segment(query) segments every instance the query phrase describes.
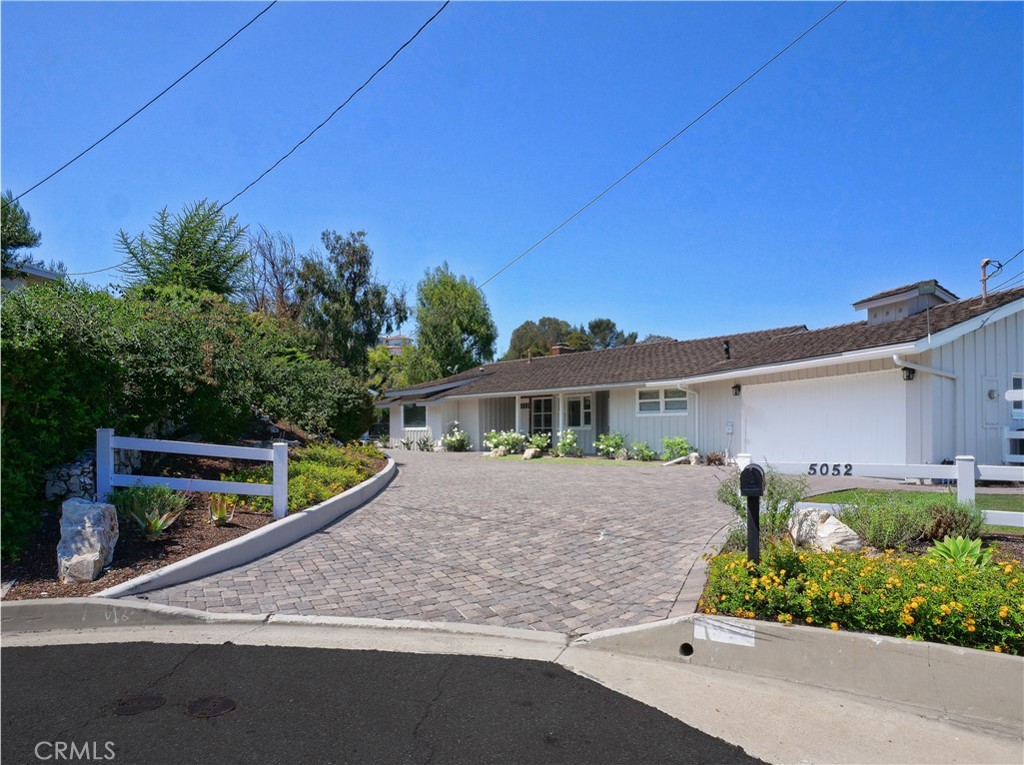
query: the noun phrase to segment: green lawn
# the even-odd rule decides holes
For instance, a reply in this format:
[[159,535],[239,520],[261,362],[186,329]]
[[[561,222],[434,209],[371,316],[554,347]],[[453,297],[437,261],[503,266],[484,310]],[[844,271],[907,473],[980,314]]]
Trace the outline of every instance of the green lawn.
[[[1015,494],[986,494],[978,492],[976,499],[976,503],[979,508],[985,510],[1017,512],[1024,512],[1024,492]],[[809,497],[807,501],[827,503],[834,503],[849,502],[857,496],[869,498],[877,498],[885,495],[889,492],[881,490],[862,490],[852,489]],[[911,494],[925,502],[927,497],[937,492],[907,491],[900,494]]]
[[984,525],[982,528],[982,533],[1002,533],[1024,535],[1024,528],[1012,526],[994,525]]
[[[578,458],[569,457],[565,458],[545,456],[529,461],[547,464],[578,465],[660,465],[662,460],[649,461],[625,460],[613,460],[601,457],[589,456]],[[523,454],[513,454],[502,457],[496,457],[484,456],[483,459],[494,461],[523,461]]]

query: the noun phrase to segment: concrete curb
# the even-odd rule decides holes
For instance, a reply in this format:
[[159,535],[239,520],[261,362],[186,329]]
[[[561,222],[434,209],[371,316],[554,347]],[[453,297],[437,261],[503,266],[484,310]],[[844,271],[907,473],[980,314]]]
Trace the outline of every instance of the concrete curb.
[[1024,726],[1024,658],[959,647],[880,636],[709,615],[695,614],[655,623],[592,633],[572,641],[566,655],[579,651],[601,651],[700,666],[799,683],[907,705],[941,718],[1019,737]]
[[698,603],[706,583],[708,562],[705,556],[717,551],[726,540],[731,522],[725,525],[712,536],[702,549],[687,575],[683,585],[669,613],[668,618],[692,614],[696,611]]
[[387,466],[381,472],[360,484],[315,506],[273,522],[264,527],[157,570],[103,590],[90,596],[96,598],[114,598],[137,594],[174,585],[243,565],[289,545],[346,515],[372,499],[390,483],[397,469],[395,461],[389,456]]
[[4,645],[31,645],[118,642],[224,643],[225,639],[238,645],[265,645],[485,656],[556,662],[569,641],[565,634],[486,625],[345,617],[262,614],[218,614],[131,600],[104,599],[95,597],[16,601],[0,604]]

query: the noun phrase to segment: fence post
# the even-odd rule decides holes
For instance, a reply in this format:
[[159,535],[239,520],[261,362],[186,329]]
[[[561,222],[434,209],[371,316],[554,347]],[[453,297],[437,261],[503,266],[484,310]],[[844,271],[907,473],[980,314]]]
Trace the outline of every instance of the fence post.
[[975,487],[975,458],[972,456],[962,456],[958,455],[955,459],[956,469],[957,491],[957,501],[961,503],[974,503],[976,498]]
[[288,503],[288,446],[286,442],[277,441],[273,445],[273,515],[275,519],[283,518],[287,515]]
[[736,458],[736,466],[741,470],[748,466],[752,463],[752,458],[750,454],[738,454]]
[[112,441],[114,434],[114,428],[98,428],[96,431],[97,435],[96,448],[96,473],[95,477],[96,495],[97,500],[102,502],[107,500],[112,490],[112,478],[114,471],[114,459]]

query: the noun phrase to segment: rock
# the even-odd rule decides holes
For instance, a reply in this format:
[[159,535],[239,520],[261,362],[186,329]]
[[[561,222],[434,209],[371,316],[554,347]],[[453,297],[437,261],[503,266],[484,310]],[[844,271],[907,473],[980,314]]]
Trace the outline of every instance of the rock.
[[523,459],[528,460],[535,459],[540,457],[542,453],[542,449],[532,448],[527,448],[523,454]]
[[688,458],[689,464],[693,466],[700,464],[700,454],[695,452],[690,453]]
[[615,452],[614,459],[621,461],[629,461],[629,451],[625,448],[621,448]]
[[68,482],[68,492],[74,495],[78,495],[81,490],[81,482],[80,478],[76,475],[71,478]]
[[833,516],[828,510],[811,508],[793,510],[787,529],[790,537],[796,546],[807,546],[824,551],[838,550],[850,552],[862,549],[866,546],[856,532]]
[[71,498],[62,504],[61,539],[57,548],[58,566],[58,575],[62,582],[88,582],[96,579],[104,567],[110,564],[119,534],[116,510],[112,504],[90,502],[80,498]]
[[508,449],[505,447],[499,447],[492,449],[491,454],[492,457],[503,457],[508,455]]

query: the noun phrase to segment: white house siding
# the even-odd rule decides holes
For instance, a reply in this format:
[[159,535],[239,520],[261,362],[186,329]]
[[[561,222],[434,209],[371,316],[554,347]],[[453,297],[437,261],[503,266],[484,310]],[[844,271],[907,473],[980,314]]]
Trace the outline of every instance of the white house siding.
[[851,462],[904,464],[907,460],[907,428],[906,385],[901,373],[889,363],[890,371],[848,375],[811,377],[783,382],[744,384],[742,390],[742,451],[751,454],[755,460],[774,461],[846,463]]
[[481,403],[479,399],[461,399],[454,402],[456,407],[455,418],[459,423],[462,430],[469,434],[473,450],[481,449],[480,413]]
[[[516,429],[516,398],[512,397],[488,398],[479,398],[479,423],[481,438],[484,434],[493,430],[504,431]],[[478,449],[482,449],[481,442],[475,442],[474,446]]]
[[[695,414],[699,419],[699,423],[695,428],[694,436],[696,440],[688,438],[693,446],[703,453],[714,451],[725,453],[734,458],[739,450],[741,434],[741,397],[733,395],[732,388],[736,383],[732,380],[715,383],[704,384],[695,388],[697,395],[696,399],[690,401],[691,417]],[[732,434],[728,433],[731,422]]]
[[[1024,314],[1019,312],[1014,315],[991,323],[950,343],[921,355],[921,364],[950,371],[959,376],[955,381],[927,375],[922,408],[930,414],[931,428],[923,428],[921,439],[930,446],[934,463],[961,454],[973,455],[981,464],[1000,464],[1002,460],[1002,428],[1008,426],[1015,429],[1024,426],[1024,421],[1013,420],[1004,393],[1011,387],[1011,375],[1024,373]],[[997,398],[989,399],[988,390],[997,390]]]
[[[616,388],[610,390],[608,432],[619,432],[627,437],[627,446],[631,446],[634,441],[646,441],[649,447],[660,453],[664,450],[663,438],[684,436],[691,444],[695,443],[694,431],[696,420],[694,414],[695,404],[692,396],[688,398],[688,414],[637,415],[637,388]],[[697,444],[698,448],[704,451],[703,445]]]

